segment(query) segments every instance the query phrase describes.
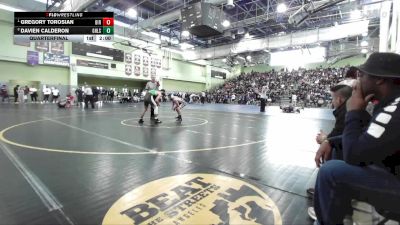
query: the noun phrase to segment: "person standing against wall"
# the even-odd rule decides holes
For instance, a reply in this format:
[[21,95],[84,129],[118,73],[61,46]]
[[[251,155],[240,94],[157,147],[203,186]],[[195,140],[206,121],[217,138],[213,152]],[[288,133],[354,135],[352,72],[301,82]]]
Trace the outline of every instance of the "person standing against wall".
[[3,84],[0,90],[0,95],[2,98],[2,102],[4,102],[4,99],[8,99],[9,102],[9,97],[7,87],[5,84]]
[[76,96],[77,100],[77,106],[82,106],[83,100],[83,91],[78,87],[75,91]]
[[57,103],[57,101],[59,97],[59,90],[55,87],[52,91],[52,101],[53,103]]
[[92,88],[88,85],[86,83],[84,91],[85,97],[85,107],[87,110],[88,106],[89,101],[91,104],[92,109],[96,108],[95,107],[94,103],[93,92]]
[[24,103],[24,88],[23,87],[19,87],[18,92],[18,99],[19,103],[22,103],[20,104]]
[[[145,89],[147,91],[154,90],[158,90],[160,85],[158,81],[156,81],[156,77],[154,76],[152,76],[150,81],[148,82],[147,83]],[[151,107],[151,119],[155,119],[154,109],[155,108]]]
[[17,104],[18,100],[18,93],[19,85],[16,85],[13,90],[14,94],[13,92],[14,96],[14,103]]
[[43,90],[43,94],[44,96],[43,101],[44,103],[49,102],[49,97],[51,93],[51,89],[49,87],[45,86],[44,86]]
[[29,88],[30,87],[26,86],[24,88],[24,95],[23,97],[25,104],[28,100],[28,95],[30,91],[29,92]]

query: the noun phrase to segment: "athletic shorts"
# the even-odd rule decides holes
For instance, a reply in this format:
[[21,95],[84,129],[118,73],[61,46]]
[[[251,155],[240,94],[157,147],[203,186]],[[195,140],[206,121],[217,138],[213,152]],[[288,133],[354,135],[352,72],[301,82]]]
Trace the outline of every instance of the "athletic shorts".
[[150,105],[151,107],[155,107],[156,105],[154,98],[154,96],[151,96],[153,95],[147,93],[144,98],[144,106],[147,107]]

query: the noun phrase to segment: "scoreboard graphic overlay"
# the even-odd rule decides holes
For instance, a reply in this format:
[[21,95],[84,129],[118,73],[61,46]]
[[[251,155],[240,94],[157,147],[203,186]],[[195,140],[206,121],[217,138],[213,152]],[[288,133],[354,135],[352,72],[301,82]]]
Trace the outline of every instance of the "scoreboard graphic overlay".
[[114,16],[113,12],[14,12],[14,41],[40,41],[75,42],[91,42],[102,41],[104,42],[113,41],[114,29]]

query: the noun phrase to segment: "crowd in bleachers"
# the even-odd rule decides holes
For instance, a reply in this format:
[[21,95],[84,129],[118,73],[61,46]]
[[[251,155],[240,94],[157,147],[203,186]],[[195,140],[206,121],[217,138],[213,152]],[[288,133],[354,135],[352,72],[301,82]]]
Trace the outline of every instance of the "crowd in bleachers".
[[269,103],[279,103],[284,98],[291,99],[294,94],[297,98],[297,102],[303,103],[306,106],[320,106],[330,101],[330,87],[339,82],[345,75],[349,67],[339,68],[302,69],[290,71],[284,70],[265,72],[253,72],[245,74],[244,73],[226,82],[207,93],[207,98],[210,98],[212,102],[219,103],[225,103],[252,104],[258,104],[259,96],[258,91],[264,86],[268,86],[267,97]]
[[[169,92],[182,98],[189,103],[201,102],[214,103],[257,105],[260,101],[260,91],[264,85],[267,87],[267,102],[270,104],[280,104],[284,99],[292,101],[294,95],[297,100],[297,102],[307,107],[311,107],[328,105],[331,99],[330,91],[330,87],[342,80],[349,69],[348,67],[340,68],[301,69],[292,71],[284,70],[273,70],[269,72],[259,72],[243,73],[208,91],[198,93],[190,92]],[[11,96],[19,96],[20,99],[15,98],[11,101],[18,102],[26,102],[30,101],[35,102],[52,102],[55,96],[59,95],[57,88],[49,88],[46,98],[46,90],[37,90],[36,88],[22,87],[14,87],[14,93],[8,93],[8,89],[4,84],[0,91],[0,96],[2,103]],[[99,100],[103,102],[110,102],[117,100],[122,103],[127,102],[137,102],[141,100],[143,94],[126,89],[122,91],[118,91],[114,89],[99,89],[96,87],[92,87],[95,101]],[[75,102],[82,102],[84,97],[83,90],[75,89]],[[42,91],[40,100],[38,93]]]

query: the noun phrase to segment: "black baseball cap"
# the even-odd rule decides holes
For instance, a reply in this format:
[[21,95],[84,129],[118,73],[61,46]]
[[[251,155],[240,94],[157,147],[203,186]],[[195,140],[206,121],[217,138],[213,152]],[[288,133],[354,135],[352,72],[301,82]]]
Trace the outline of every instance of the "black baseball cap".
[[357,66],[358,70],[366,74],[379,77],[396,78],[400,78],[400,55],[395,53],[390,53],[384,52],[386,53],[374,53],[370,55],[366,62],[358,67]]

